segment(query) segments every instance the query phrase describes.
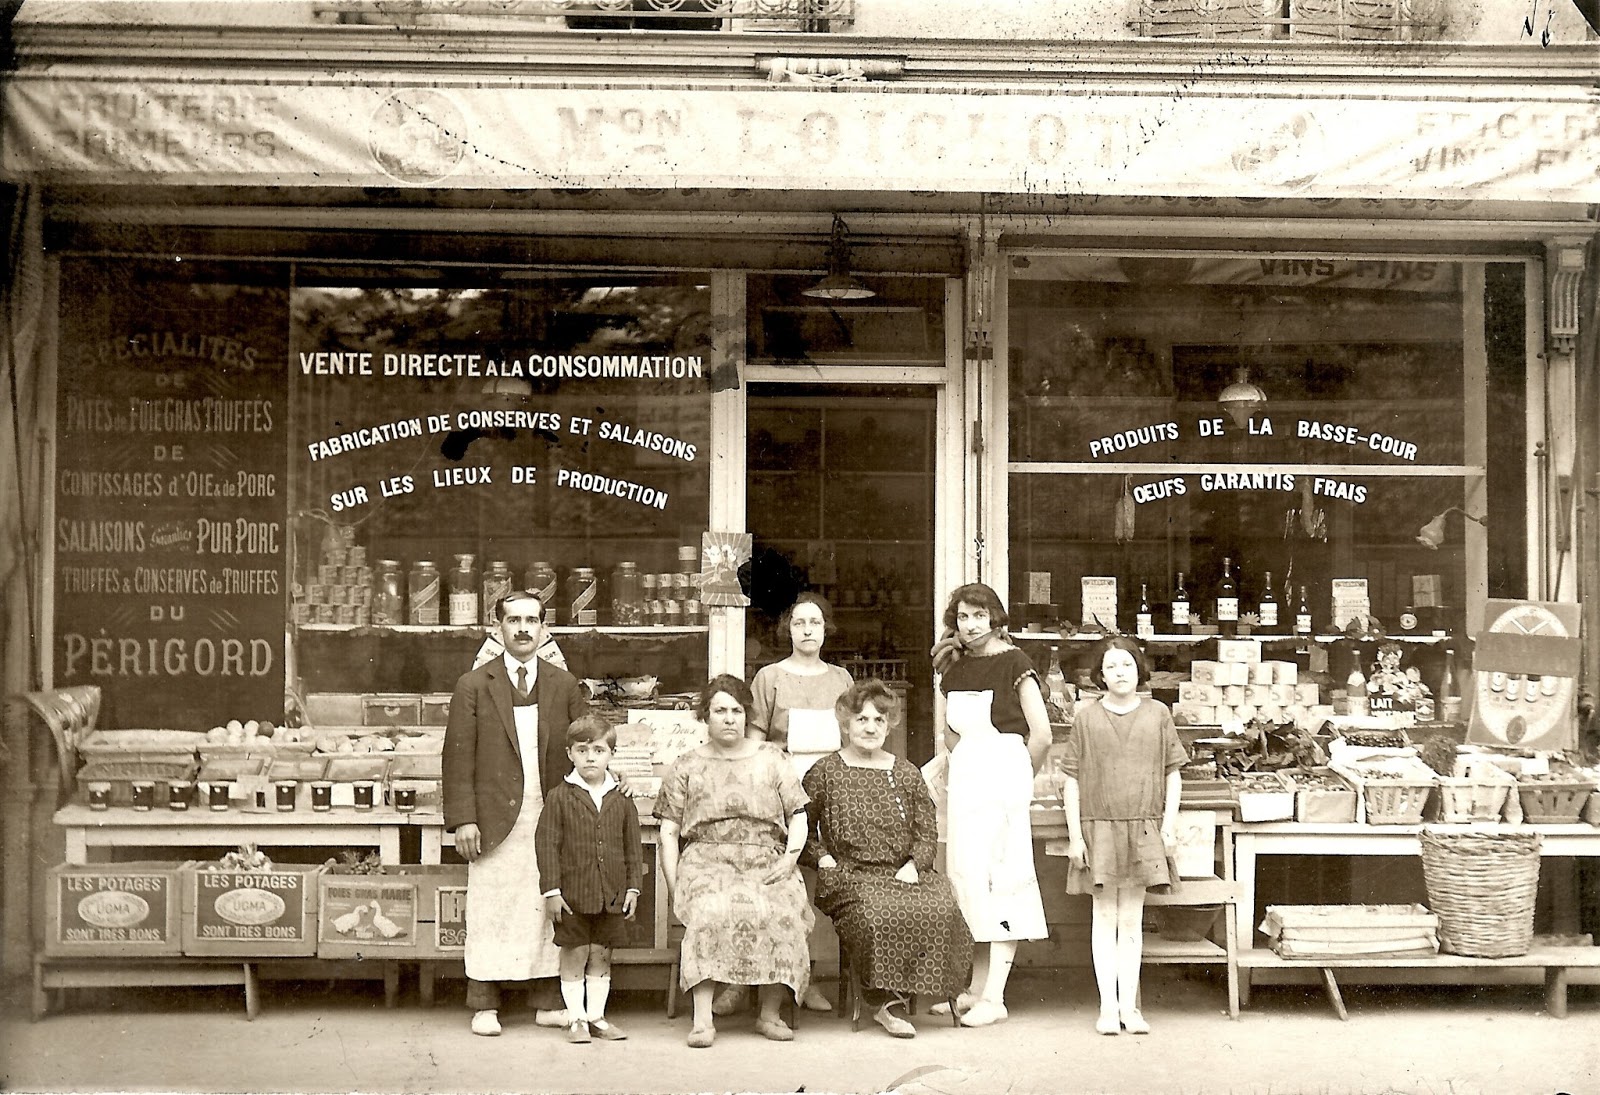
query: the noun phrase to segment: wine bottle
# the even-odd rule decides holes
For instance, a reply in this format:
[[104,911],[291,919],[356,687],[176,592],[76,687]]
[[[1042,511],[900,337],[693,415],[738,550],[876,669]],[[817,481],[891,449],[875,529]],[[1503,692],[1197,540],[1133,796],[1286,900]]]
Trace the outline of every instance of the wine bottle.
[[1171,603],[1171,621],[1174,632],[1186,630],[1190,627],[1190,606],[1189,595],[1185,586],[1183,572],[1178,572],[1176,584]]
[[1279,608],[1273,589],[1272,575],[1270,571],[1266,571],[1264,585],[1258,605],[1258,612],[1259,624],[1263,632],[1269,632],[1278,626],[1279,620]]
[[1455,658],[1454,650],[1447,648],[1444,654],[1444,662],[1435,709],[1438,718],[1445,722],[1455,722],[1460,720],[1461,699],[1456,679],[1454,664]]
[[1136,615],[1135,632],[1139,638],[1146,639],[1153,637],[1155,632],[1152,613],[1148,598],[1148,588],[1147,583],[1141,583],[1141,594]]
[[1306,587],[1303,583],[1300,587],[1299,603],[1296,617],[1295,630],[1297,635],[1308,638],[1313,632],[1313,624],[1311,610],[1308,602]]
[[1236,585],[1231,570],[1231,558],[1225,556],[1223,574],[1217,591],[1215,617],[1220,626],[1222,635],[1230,638],[1236,636],[1239,613],[1239,602]]
[[1050,706],[1051,721],[1058,723],[1071,723],[1072,703],[1068,693],[1068,686],[1059,659],[1059,648],[1053,645],[1050,649],[1050,660],[1045,679],[1046,697]]
[[1354,717],[1368,714],[1368,703],[1365,677],[1361,669],[1359,659],[1359,651],[1354,651],[1352,655],[1351,671],[1346,681],[1346,689],[1348,713]]

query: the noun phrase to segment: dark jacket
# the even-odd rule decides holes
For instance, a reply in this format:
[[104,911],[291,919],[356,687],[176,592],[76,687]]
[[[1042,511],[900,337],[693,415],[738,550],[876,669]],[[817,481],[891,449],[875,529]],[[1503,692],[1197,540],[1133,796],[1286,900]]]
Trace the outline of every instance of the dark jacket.
[[[450,832],[469,822],[479,825],[484,853],[503,841],[516,822],[524,797],[522,762],[518,750],[513,708],[513,689],[502,658],[497,658],[461,676],[452,698],[442,757],[444,822]],[[550,662],[540,661],[534,695],[539,707],[538,732],[540,781],[546,794],[572,770],[565,737],[570,722],[588,711],[581,687],[571,674]]]
[[536,851],[542,892],[558,891],[575,913],[621,912],[626,890],[640,890],[643,866],[642,841],[636,806],[614,786],[605,795],[598,811],[589,792],[565,780],[548,793],[536,830]]

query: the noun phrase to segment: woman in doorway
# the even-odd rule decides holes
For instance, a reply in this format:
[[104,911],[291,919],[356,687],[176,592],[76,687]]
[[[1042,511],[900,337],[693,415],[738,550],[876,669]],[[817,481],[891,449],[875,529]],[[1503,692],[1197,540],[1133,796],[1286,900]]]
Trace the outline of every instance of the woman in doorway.
[[1188,760],[1166,705],[1137,694],[1150,675],[1138,644],[1123,635],[1102,639],[1091,651],[1092,679],[1105,692],[1099,701],[1082,706],[1062,765],[1067,777],[1063,795],[1070,842],[1067,893],[1092,894],[1092,957],[1101,1006],[1095,1029],[1105,1035],[1149,1033],[1149,1027],[1137,1005],[1142,952],[1142,923],[1146,891],[1167,892],[1179,878],[1171,860],[1181,791],[1180,767]]
[[[786,658],[758,669],[751,682],[753,701],[747,724],[747,736],[779,745],[796,761],[797,775],[803,776],[807,767],[819,757],[838,749],[841,743],[840,725],[834,709],[837,699],[853,684],[847,670],[822,660],[822,648],[833,627],[831,604],[819,594],[805,591],[780,616],[778,633],[788,635],[792,650]],[[715,997],[715,1012],[720,1015],[732,1014],[745,1004],[745,990],[740,986],[728,986]],[[830,1002],[814,984],[808,988],[801,1005],[809,1010],[825,1012],[833,1010]],[[814,890],[814,880],[808,878],[808,889]]]
[[985,584],[973,583],[955,589],[942,616],[946,634],[933,652],[945,703],[949,755],[947,785],[947,872],[977,947],[969,989],[954,1002],[963,1026],[986,1026],[1007,1018],[1004,993],[1019,941],[1048,937],[1034,864],[1030,816],[1033,774],[1042,764],[1051,741],[1048,715],[1038,676],[1028,656],[1010,642],[1005,629],[1007,614],[996,593]]
[[797,865],[807,837],[806,796],[789,762],[777,747],[746,737],[746,714],[752,702],[748,687],[738,678],[723,673],[703,685],[695,703],[695,716],[707,725],[707,743],[678,757],[663,780],[658,805],[660,862],[675,914],[686,928],[680,949],[680,981],[693,995],[693,1023],[687,1044],[698,1049],[711,1046],[715,1035],[712,1007],[714,983],[760,986],[756,1030],[770,1040],[792,1041],[794,1032],[778,1015],[786,986],[798,1001],[810,981],[808,934],[815,920]]

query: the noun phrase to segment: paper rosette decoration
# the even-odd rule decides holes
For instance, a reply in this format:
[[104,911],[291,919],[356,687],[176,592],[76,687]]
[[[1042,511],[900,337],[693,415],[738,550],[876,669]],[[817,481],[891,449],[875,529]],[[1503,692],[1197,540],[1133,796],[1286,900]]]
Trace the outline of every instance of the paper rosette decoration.
[[701,602],[703,606],[748,607],[750,600],[741,588],[738,577],[740,568],[751,560],[753,553],[753,534],[708,531],[702,534],[702,585]]

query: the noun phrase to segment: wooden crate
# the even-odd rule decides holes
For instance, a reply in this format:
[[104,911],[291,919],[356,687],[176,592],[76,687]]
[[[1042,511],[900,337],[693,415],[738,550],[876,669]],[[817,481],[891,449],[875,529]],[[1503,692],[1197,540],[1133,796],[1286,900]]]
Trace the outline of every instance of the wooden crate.
[[1235,781],[1239,820],[1243,822],[1261,822],[1293,819],[1295,810],[1295,789],[1274,772],[1248,773],[1244,780]]
[[181,954],[180,915],[180,871],[184,865],[174,862],[132,862],[96,865],[60,865],[49,870],[45,954],[54,957],[107,957],[175,956]]
[[[463,895],[460,904],[463,935],[466,866],[403,865],[385,867],[383,874],[356,875],[325,872],[318,878],[319,910],[316,954],[321,958],[409,959],[441,957],[436,937],[440,888],[460,887]],[[459,945],[448,953],[461,953]],[[455,911],[453,899],[447,911]]]
[[182,869],[182,953],[194,956],[310,956],[317,953],[317,879],[324,868],[320,865],[280,864],[271,871],[217,871],[190,864]]

